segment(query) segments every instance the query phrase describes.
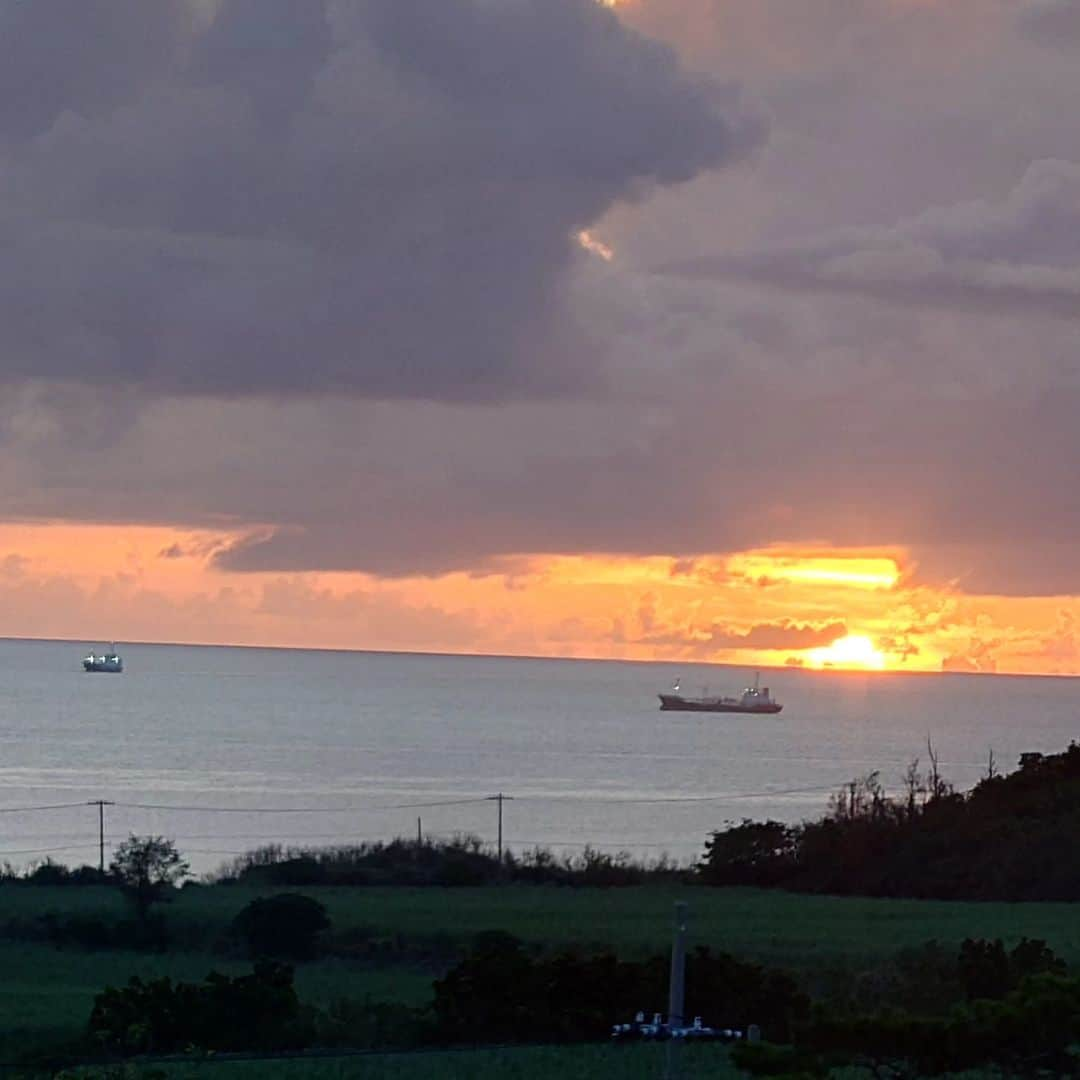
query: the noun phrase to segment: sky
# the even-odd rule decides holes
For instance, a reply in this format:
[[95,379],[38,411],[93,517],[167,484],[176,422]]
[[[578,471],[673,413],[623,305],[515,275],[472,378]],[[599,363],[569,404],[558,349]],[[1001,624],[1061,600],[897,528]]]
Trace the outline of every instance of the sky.
[[724,662],[743,665],[1080,674],[1080,134],[1080,3],[1064,0],[496,0],[60,0],[0,0],[0,636]]

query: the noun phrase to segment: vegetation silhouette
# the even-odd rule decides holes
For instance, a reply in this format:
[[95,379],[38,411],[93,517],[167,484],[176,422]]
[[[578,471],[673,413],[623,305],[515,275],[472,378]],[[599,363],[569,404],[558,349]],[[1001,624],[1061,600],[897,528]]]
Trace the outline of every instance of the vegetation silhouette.
[[[527,1042],[576,1042],[606,1038],[614,1025],[642,1010],[651,1013],[666,1007],[670,961],[663,955],[636,961],[622,960],[610,951],[563,950],[552,953],[532,948],[512,935],[499,931],[478,935],[462,960],[433,985],[437,1038],[448,1043],[486,1041]],[[724,1026],[744,1027],[753,1021],[779,1040],[790,1038],[797,1022],[809,1014],[809,1001],[791,976],[700,947],[689,954],[686,965],[686,999],[688,1012],[721,1018]]]
[[106,1052],[123,1055],[172,1052],[194,1048],[210,1051],[293,1049],[309,1044],[311,1037],[303,1025],[291,967],[268,961],[256,963],[252,974],[232,977],[212,971],[202,984],[174,982],[167,977],[145,981],[133,976],[124,988],[108,987],[96,996],[88,1025],[89,1040]]
[[140,922],[146,922],[152,906],[167,900],[173,888],[189,874],[190,867],[172,841],[160,836],[140,837],[132,834],[118,846],[110,865],[110,875],[131,902]]
[[265,958],[308,960],[316,956],[318,935],[330,928],[331,923],[323,904],[311,897],[293,893],[284,893],[265,898],[257,898],[244,907],[231,923],[231,931],[244,942],[252,959]]
[[1066,976],[1064,965],[1042,941],[1023,939],[1009,952],[1000,940],[967,939],[953,955],[930,942],[901,965],[902,976],[887,993],[866,997],[857,991],[846,1001],[817,1001],[808,1019],[795,1025],[789,1046],[740,1046],[733,1052],[736,1063],[754,1075],[826,1077],[835,1069],[859,1066],[875,1075],[897,1078],[933,1076],[989,1066],[1000,1076],[1071,1076],[1080,1073],[1080,979]]
[[940,777],[931,747],[932,767],[922,775],[914,762],[904,777],[904,794],[896,798],[887,796],[877,771],[855,780],[835,794],[823,819],[798,825],[749,821],[712,833],[697,871],[701,883],[712,885],[747,885],[822,893],[892,897],[1015,901],[1080,899],[1080,861],[1061,857],[1080,838],[1080,745],[1074,742],[1060,755],[1023,754],[1016,772],[1000,776],[991,762],[986,776],[968,793],[958,793]]
[[448,839],[415,841],[406,839],[324,847],[292,847],[269,844],[231,860],[214,875],[216,883],[295,888],[319,886],[397,886],[468,887],[513,883],[595,887],[618,887],[690,880],[693,870],[662,857],[650,862],[637,862],[627,852],[609,853],[588,847],[576,854],[559,856],[540,846],[521,853],[504,852],[501,863],[495,850],[475,835],[464,834]]

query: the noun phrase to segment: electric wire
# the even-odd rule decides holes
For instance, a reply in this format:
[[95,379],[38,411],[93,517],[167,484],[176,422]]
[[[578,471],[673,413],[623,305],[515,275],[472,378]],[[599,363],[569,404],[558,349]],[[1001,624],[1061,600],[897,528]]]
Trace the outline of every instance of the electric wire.
[[754,792],[729,793],[695,796],[669,796],[622,798],[598,798],[586,799],[570,796],[517,796],[514,801],[573,801],[587,802],[599,805],[633,805],[695,803],[771,797],[779,795],[802,794],[818,794],[834,790],[836,785],[819,785],[814,787],[766,790]]
[[47,811],[80,807],[88,805],[85,801],[70,803],[32,806],[10,807],[0,807],[0,813],[19,813],[26,812]]
[[[484,795],[456,798],[356,806],[320,807],[309,806],[275,807],[202,806],[178,804],[101,801],[116,810],[140,810],[171,813],[274,815],[289,814],[362,814],[385,811],[472,806],[488,803],[497,797]],[[610,797],[601,795],[547,794],[506,797],[507,801],[590,806],[596,808],[608,806],[703,804],[794,795],[818,794],[837,790],[838,784],[702,795]],[[258,832],[177,834],[178,842],[216,840],[236,844],[279,844],[284,841],[302,845],[328,841],[344,845],[386,841],[385,834],[358,834],[345,829],[333,833],[266,835]],[[545,839],[541,840],[515,838],[514,847],[584,848],[595,847],[626,849],[663,849],[671,847],[671,843],[635,841]],[[0,857],[34,855],[79,851],[99,847],[100,843],[85,841],[50,847],[23,848],[0,851]],[[28,813],[86,808],[97,804],[97,799],[70,803],[0,807],[0,814]],[[189,848],[190,853],[198,855],[239,856],[251,853],[249,847],[243,850],[231,848]],[[429,837],[459,836],[461,831],[429,830],[424,834]],[[115,841],[103,841],[111,849],[116,847]]]
[[90,849],[96,849],[98,845],[96,841],[92,843],[70,844],[57,847],[22,849],[15,849],[4,851],[0,851],[0,857],[5,857],[11,855],[42,854]]
[[[493,796],[469,796],[460,798],[383,804],[324,807],[301,806],[283,807],[255,806],[251,807],[217,806],[111,801],[106,803],[117,808],[175,812],[271,814],[313,814],[358,813],[404,809],[437,808],[462,805],[475,805],[492,800]],[[839,785],[835,784],[806,787],[682,796],[654,796],[616,797],[561,794],[515,796],[513,802],[557,802],[602,805],[633,805],[693,803],[759,798],[796,794],[815,794],[834,790]],[[96,804],[96,800],[69,803],[10,807],[0,807],[0,813],[25,813],[79,808]]]
[[487,796],[446,800],[377,805],[329,807],[233,807],[132,803],[116,801],[113,805],[124,808],[163,811],[217,813],[256,813],[277,814],[336,813],[358,813],[385,810],[431,808],[479,803],[489,801]]

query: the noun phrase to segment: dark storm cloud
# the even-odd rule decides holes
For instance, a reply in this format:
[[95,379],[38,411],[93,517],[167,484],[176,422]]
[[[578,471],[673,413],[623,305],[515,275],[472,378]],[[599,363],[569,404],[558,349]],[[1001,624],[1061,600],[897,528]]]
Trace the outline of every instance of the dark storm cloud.
[[159,71],[173,64],[184,36],[193,27],[193,11],[186,0],[57,0],[42,3],[32,0],[4,0],[0,5],[0,140],[11,143],[35,137],[48,130],[66,109],[88,116],[103,115],[144,91]]
[[444,0],[436,5],[387,0],[56,0],[47,4],[0,0],[0,357],[0,377],[134,384],[149,392],[218,395],[329,393],[386,398],[485,400],[550,395],[594,382],[599,373],[571,353],[584,341],[564,317],[560,283],[576,254],[573,236],[617,201],[655,184],[674,184],[739,156],[761,136],[731,89],[681,71],[672,52],[633,33],[593,0]]
[[[704,173],[686,185],[671,182],[731,159],[752,139],[733,96],[679,70],[666,52],[625,30],[600,4],[511,0],[419,4],[260,0],[215,5],[113,0],[1,2],[0,108],[0,366],[8,375],[69,374],[64,385],[0,386],[0,500],[10,516],[222,527],[250,538],[228,552],[184,553],[240,570],[357,570],[393,576],[483,570],[516,553],[591,552],[693,556],[777,543],[909,549],[916,581],[954,582],[970,593],[1078,593],[1080,276],[1080,64],[1034,30],[1077,9],[1071,4],[962,0],[933,4],[838,0],[802,7],[785,0],[652,0],[615,9],[650,33],[669,32],[690,66],[741,79],[770,113],[770,139],[749,166]],[[572,232],[587,225],[618,253],[612,264],[572,250]],[[602,391],[549,398],[612,371]],[[679,275],[638,272],[661,262],[680,264]],[[151,400],[123,384],[176,393]]]

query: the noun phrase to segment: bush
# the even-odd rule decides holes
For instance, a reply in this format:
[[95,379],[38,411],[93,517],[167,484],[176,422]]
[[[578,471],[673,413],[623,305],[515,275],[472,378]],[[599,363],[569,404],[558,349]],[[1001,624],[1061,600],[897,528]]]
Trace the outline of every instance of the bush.
[[[622,961],[608,951],[584,953],[572,950],[538,956],[512,935],[493,931],[478,936],[466,957],[435,985],[434,1008],[441,1037],[447,1041],[572,1042],[607,1038],[613,1025],[642,1010],[648,1013],[664,1008],[668,998],[669,958],[657,956],[641,962]],[[686,999],[688,1010],[704,1016],[714,1025],[744,1029],[756,1022],[771,1039],[784,1039],[808,1012],[808,1001],[789,976],[703,948],[692,951],[686,961]]]
[[276,1050],[301,1048],[310,1041],[310,1035],[299,1023],[299,1005],[293,984],[292,968],[270,962],[256,964],[251,975],[228,977],[212,971],[203,984],[174,983],[167,977],[146,982],[135,976],[121,989],[109,987],[96,996],[88,1025],[88,1034],[103,1050],[125,1056],[143,1053],[169,1053],[194,1047],[205,1051]]
[[538,847],[517,855],[505,851],[501,864],[496,851],[476,836],[465,834],[446,840],[404,840],[318,848],[269,845],[246,853],[220,868],[215,876],[216,882],[294,888],[322,885],[337,886],[395,885],[410,886],[476,886],[517,881],[538,884],[621,886],[686,880],[689,872],[664,856],[653,862],[634,862],[627,853],[607,854],[591,848],[572,856],[556,857],[550,850]]
[[304,960],[314,958],[318,935],[331,926],[325,907],[321,903],[307,896],[291,893],[283,893],[266,898],[257,898],[247,905],[233,920],[232,932],[244,941],[252,958],[271,957]]

